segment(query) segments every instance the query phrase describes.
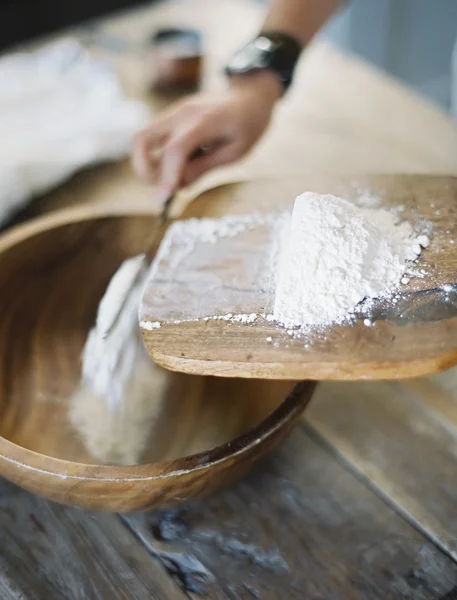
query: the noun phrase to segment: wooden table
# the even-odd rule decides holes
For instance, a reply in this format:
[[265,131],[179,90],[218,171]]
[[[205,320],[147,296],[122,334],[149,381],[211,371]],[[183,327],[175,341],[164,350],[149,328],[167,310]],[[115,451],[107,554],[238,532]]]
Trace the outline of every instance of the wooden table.
[[[435,378],[391,383],[321,383],[306,416],[284,444],[243,482],[209,499],[168,511],[129,516],[93,514],[52,504],[32,496],[5,482],[1,483],[0,542],[0,599],[174,599],[197,598],[308,600],[397,599],[401,598],[449,600],[457,598],[457,375],[451,371]],[[457,129],[442,113],[368,66],[321,43],[315,43],[303,58],[296,86],[277,114],[270,133],[244,163],[211,174],[202,185],[222,179],[307,171],[457,173]],[[196,24],[204,30],[210,52],[205,86],[213,89],[221,84],[215,72],[225,55],[255,30],[261,18],[260,6],[234,0],[199,0],[178,6],[164,5],[127,14],[103,24],[104,31],[134,40],[145,36],[153,26],[173,20]],[[135,180],[127,163],[87,171],[56,192],[34,203],[20,218],[86,201],[150,203],[151,191]],[[140,79],[137,57],[119,57],[131,91],[138,93]]]

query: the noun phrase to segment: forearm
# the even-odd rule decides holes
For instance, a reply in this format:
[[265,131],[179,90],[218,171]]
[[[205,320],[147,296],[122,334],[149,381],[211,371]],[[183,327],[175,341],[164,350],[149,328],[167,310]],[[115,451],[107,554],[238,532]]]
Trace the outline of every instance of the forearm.
[[[346,0],[270,0],[270,7],[263,25],[260,31],[267,32],[278,32],[290,35],[304,48],[332,15]],[[231,86],[245,88],[253,87],[265,98],[265,102],[275,103],[282,95],[284,90],[277,76],[271,71],[267,69],[254,74],[247,78],[242,76],[232,78]]]
[[320,29],[343,2],[345,0],[271,0],[271,4],[265,21],[262,30],[266,31],[271,30],[278,31],[289,34],[299,41],[304,47]]

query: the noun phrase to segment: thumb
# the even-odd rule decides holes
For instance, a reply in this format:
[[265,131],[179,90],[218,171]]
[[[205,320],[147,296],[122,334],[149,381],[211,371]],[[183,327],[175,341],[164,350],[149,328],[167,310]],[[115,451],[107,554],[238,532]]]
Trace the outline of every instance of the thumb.
[[239,145],[232,143],[227,143],[229,144],[220,145],[214,150],[190,161],[185,167],[182,178],[184,185],[188,185],[194,182],[199,177],[206,172],[215,167],[230,163],[241,157],[243,153]]
[[207,122],[206,126],[195,127],[189,128],[183,132],[171,138],[164,148],[161,161],[158,184],[156,192],[156,201],[161,204],[180,187],[184,180],[184,173],[192,157],[201,146],[202,141],[211,129]]
[[186,157],[185,158],[184,150],[177,145],[168,144],[165,148],[161,160],[158,184],[155,193],[155,201],[159,206],[163,205],[166,201],[179,187]]

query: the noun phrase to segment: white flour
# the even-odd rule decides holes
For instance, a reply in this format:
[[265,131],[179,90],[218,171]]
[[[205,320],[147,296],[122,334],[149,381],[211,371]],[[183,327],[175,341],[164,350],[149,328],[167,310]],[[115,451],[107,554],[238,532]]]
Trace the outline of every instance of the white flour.
[[[161,400],[165,378],[164,372],[152,362],[144,346],[138,324],[138,310],[148,269],[143,254],[124,261],[112,279],[99,306],[95,327],[90,331],[82,356],[82,383],[71,399],[69,417],[72,425],[93,457],[103,463],[129,465],[138,463],[146,447],[152,425],[161,410]],[[119,319],[114,319],[123,305]]]
[[149,444],[151,431],[156,421],[160,419],[163,408],[163,397],[167,382],[167,373],[152,362],[138,335],[138,325],[129,344],[135,348],[135,365],[123,391],[123,395],[114,406],[110,405],[106,398],[96,394],[90,386],[83,386],[78,389],[71,399],[69,414],[70,422],[93,458],[103,464],[132,465],[141,463],[142,457]]
[[[388,298],[394,305],[397,293],[415,277],[425,276],[415,265],[423,247],[428,247],[428,237],[416,234],[408,222],[402,221],[404,208],[381,209],[379,197],[371,198],[367,194],[354,204],[337,197],[305,193],[297,199],[292,218],[290,211],[262,214],[234,215],[220,219],[195,219],[177,222],[170,227],[161,245],[149,275],[149,312],[141,317],[141,327],[151,331],[160,327],[163,322],[178,324],[183,322],[220,320],[255,326],[265,321],[283,323],[294,338],[311,327],[325,328],[328,324],[354,318],[354,314],[366,309],[378,298]],[[376,324],[369,319],[365,319],[366,327]],[[154,315],[155,321],[147,319],[146,314]]]
[[275,320],[286,326],[323,325],[345,319],[364,298],[379,298],[390,294],[400,282],[406,270],[408,261],[415,261],[421,253],[421,244],[425,246],[429,243],[425,236],[415,237],[411,226],[407,221],[397,225],[395,215],[384,209],[360,208],[338,197],[307,192],[296,199],[291,219],[282,226],[276,293],[273,313]]
[[[122,401],[140,355],[145,352],[138,326],[138,309],[141,299],[147,274],[147,267],[143,254],[124,261],[111,280],[99,305],[95,327],[89,333],[82,355],[82,382],[101,398],[105,398],[109,406],[114,409]],[[114,322],[115,316],[119,312],[119,318]],[[109,337],[105,334],[111,329]]]
[[185,257],[190,255],[195,249],[196,244],[203,244],[214,245],[220,240],[226,238],[233,238],[248,230],[252,230],[261,225],[269,225],[275,222],[277,215],[269,214],[252,213],[239,215],[230,215],[223,218],[214,218],[192,219],[177,221],[170,226],[160,246],[150,270],[149,279],[154,276],[156,268],[164,258],[170,261],[169,268],[172,270],[178,266]]

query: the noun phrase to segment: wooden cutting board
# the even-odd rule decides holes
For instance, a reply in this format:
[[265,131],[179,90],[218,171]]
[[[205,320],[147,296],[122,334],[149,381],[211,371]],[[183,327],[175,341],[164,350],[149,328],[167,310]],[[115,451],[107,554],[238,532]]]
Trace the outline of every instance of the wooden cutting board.
[[429,222],[432,228],[430,247],[423,252],[418,264],[428,275],[423,278],[413,278],[394,306],[378,301],[369,313],[376,326],[366,327],[363,313],[354,324],[337,325],[317,334],[295,339],[284,329],[262,318],[249,325],[218,319],[202,319],[211,315],[271,313],[272,296],[265,293],[264,284],[253,275],[265,257],[266,233],[260,228],[198,248],[172,266],[165,260],[157,266],[157,274],[147,285],[140,311],[140,321],[160,322],[160,328],[142,331],[151,358],[165,368],[192,374],[273,379],[376,379],[413,377],[437,372],[457,363],[457,178],[440,176],[390,175],[340,177],[303,175],[295,177],[226,185],[204,193],[188,207],[182,217],[215,217],[259,211],[264,214],[292,207],[296,195],[304,191],[338,194],[359,203],[368,197],[378,197],[385,208],[403,206],[402,216],[412,223]]

